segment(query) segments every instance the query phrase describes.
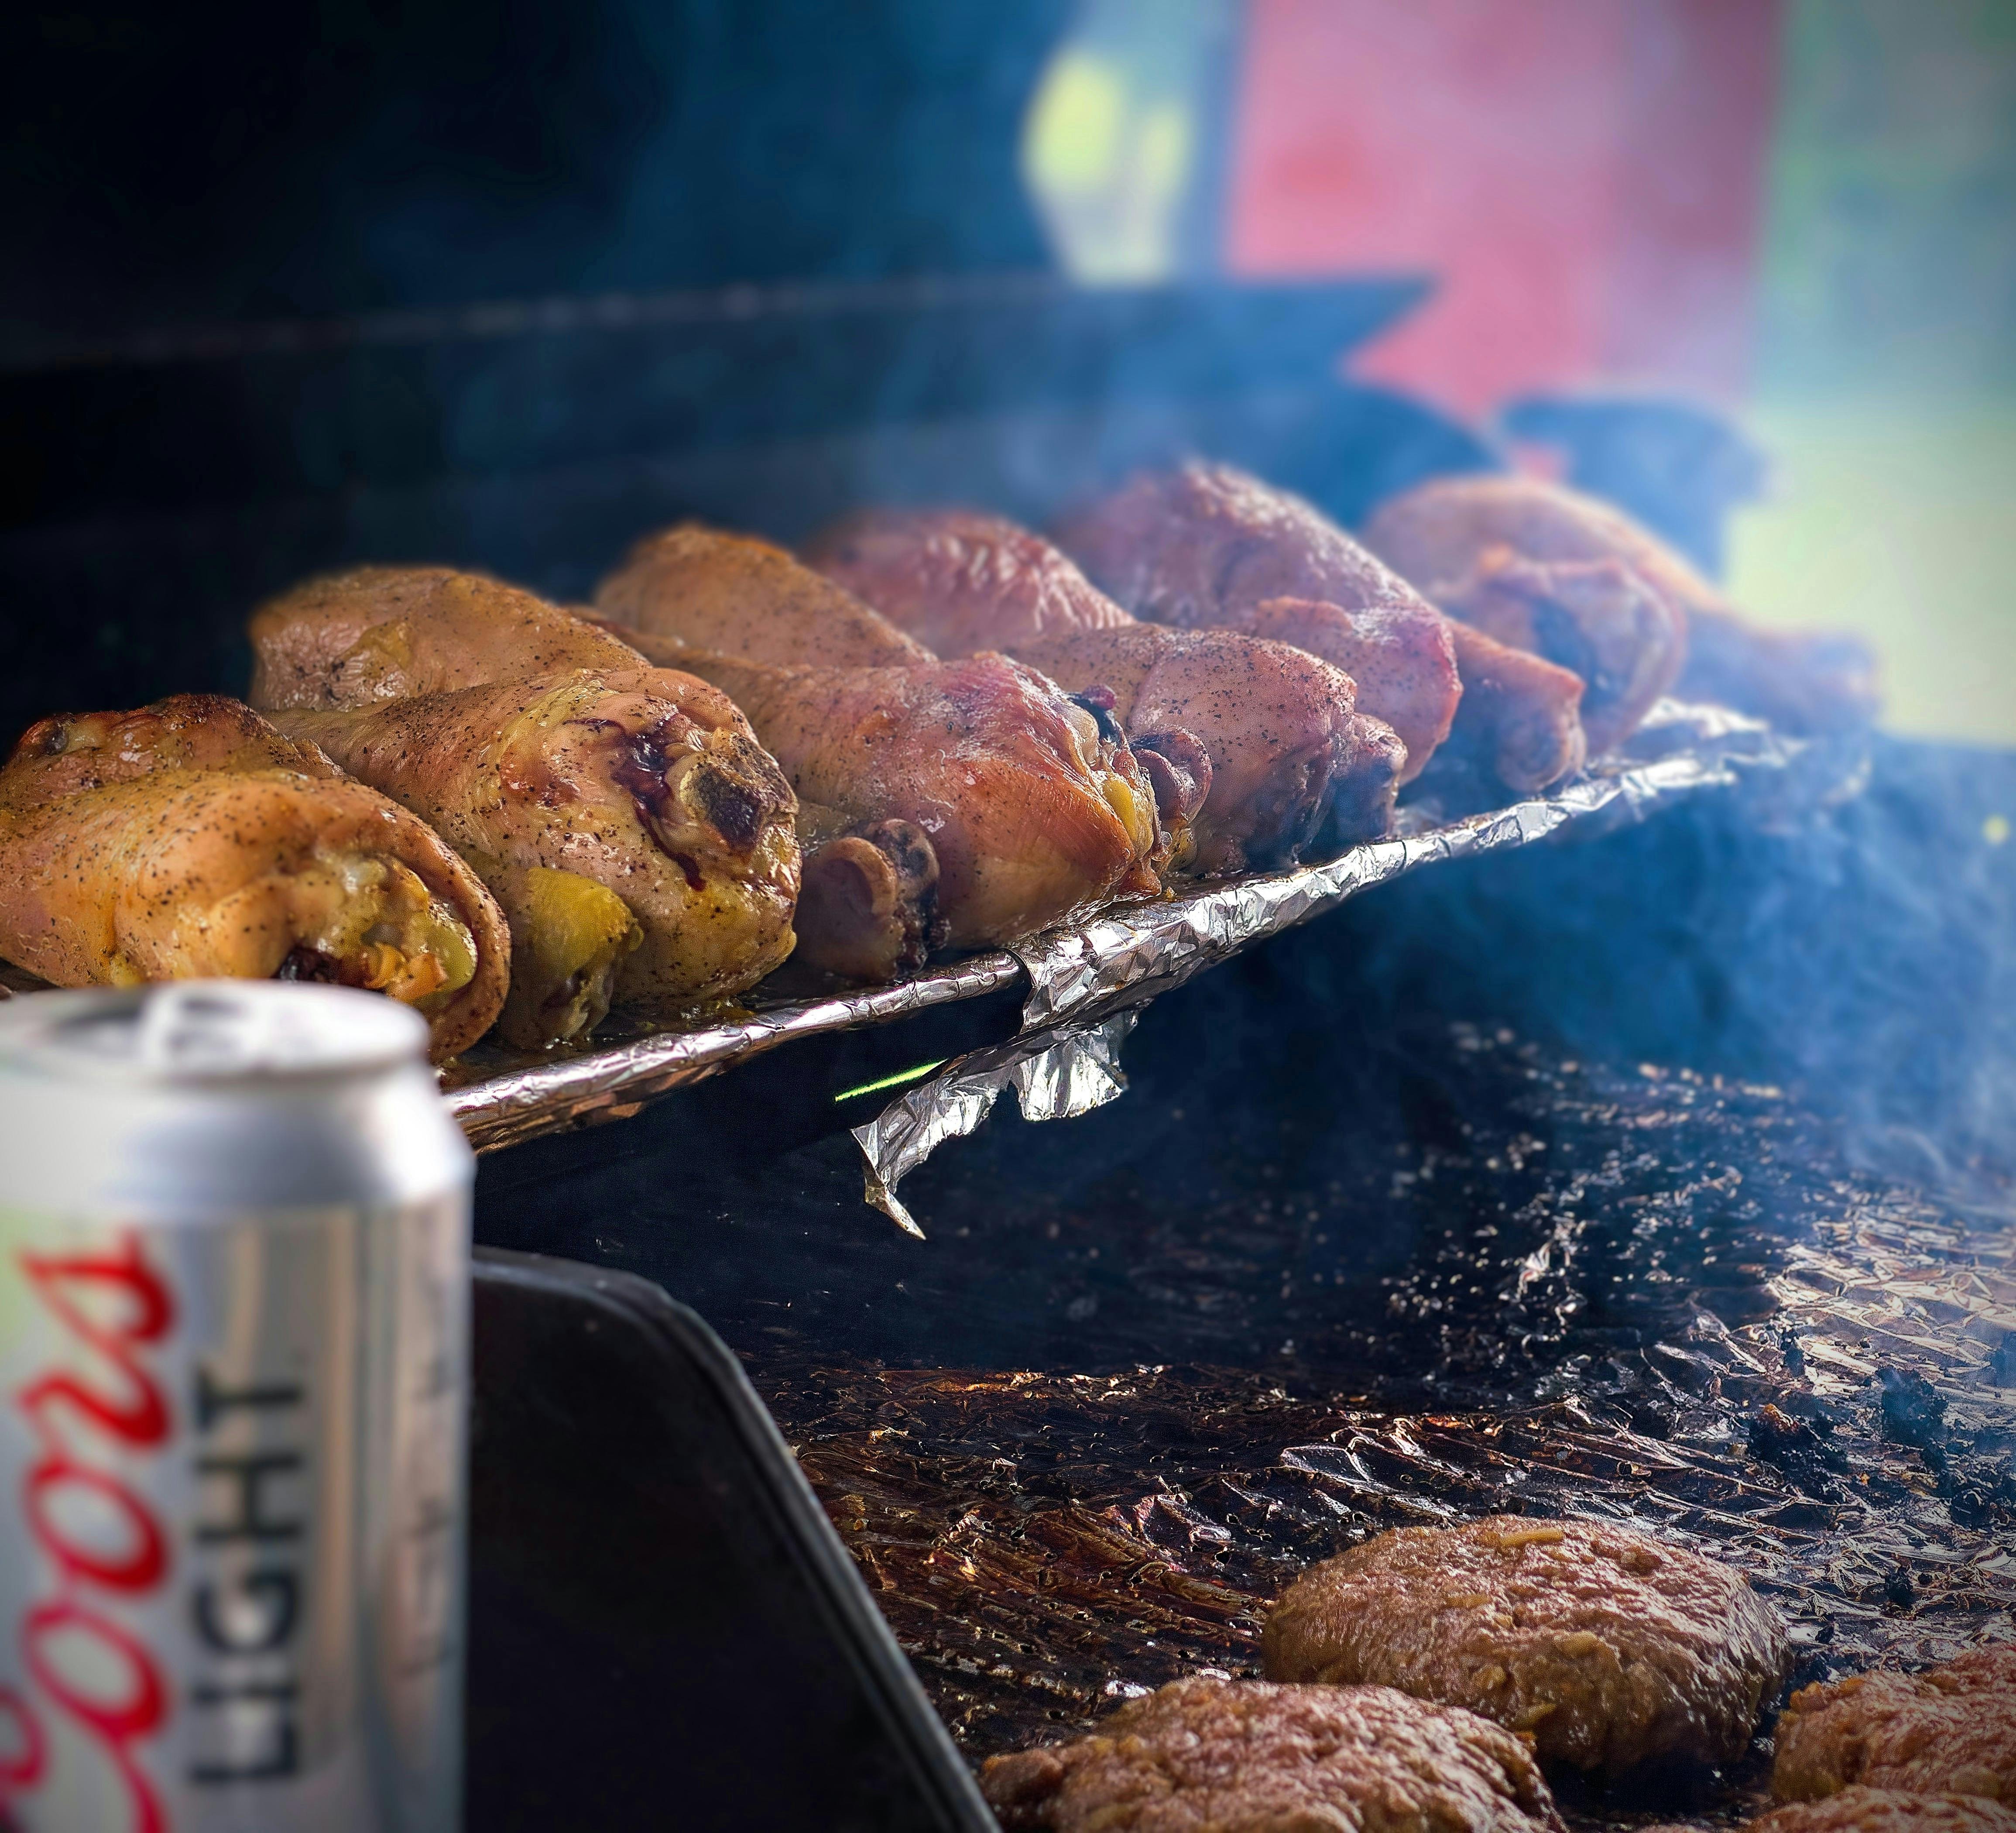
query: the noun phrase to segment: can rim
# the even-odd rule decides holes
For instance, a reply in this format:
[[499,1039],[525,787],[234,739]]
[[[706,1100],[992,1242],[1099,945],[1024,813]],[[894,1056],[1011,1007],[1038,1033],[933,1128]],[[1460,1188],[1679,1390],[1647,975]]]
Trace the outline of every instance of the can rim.
[[0,1003],[0,1065],[19,1073],[152,1083],[225,1083],[347,1075],[423,1061],[429,1030],[421,1014],[380,994],[313,984],[235,980],[164,981],[137,988],[52,991]]

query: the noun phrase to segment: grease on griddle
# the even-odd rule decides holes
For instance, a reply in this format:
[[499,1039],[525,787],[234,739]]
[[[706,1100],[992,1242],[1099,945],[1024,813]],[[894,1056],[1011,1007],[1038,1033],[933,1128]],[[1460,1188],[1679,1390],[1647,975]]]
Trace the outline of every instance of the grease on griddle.
[[[898,1369],[837,1357],[753,1370],[954,1733],[974,1758],[1089,1723],[1118,1700],[1189,1672],[1251,1673],[1264,1605],[1301,1566],[1385,1526],[1503,1512],[1607,1516],[1713,1553],[1743,1570],[1791,1622],[1800,1684],[1883,1662],[1922,1666],[1983,1636],[2008,1636],[2016,1604],[2014,1393],[1996,1386],[1992,1351],[2016,1325],[2007,1241],[1923,1196],[1849,1172],[1781,1093],[1669,1071],[1606,1073],[1552,1061],[1507,1035],[1460,1028],[1437,1053],[1410,1044],[1377,1075],[1409,1085],[1406,1156],[1369,1162],[1360,1133],[1326,1141],[1284,1131],[1267,1176],[1175,1221],[1109,1184],[1093,1210],[992,1219],[974,1211],[961,1226],[1053,1236],[1057,1304],[1093,1295],[1099,1305],[1071,1334],[1081,1369]],[[1943,1399],[1944,1479],[1886,1432],[1882,1368]],[[1155,1331],[1183,1349],[1293,1340],[1296,1349],[1243,1367],[1139,1359]],[[1351,1275],[1352,1230],[1413,1244]],[[1612,1799],[1564,1802],[1586,1824],[1622,1811]],[[1733,1777],[1721,1812],[1754,1799],[1755,1765]],[[1911,1584],[1908,1612],[1888,1598],[1899,1570]]]

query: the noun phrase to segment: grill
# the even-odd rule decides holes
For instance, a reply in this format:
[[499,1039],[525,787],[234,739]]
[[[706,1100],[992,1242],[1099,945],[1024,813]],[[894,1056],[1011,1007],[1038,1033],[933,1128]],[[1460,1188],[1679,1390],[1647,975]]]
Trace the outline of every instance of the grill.
[[[479,1050],[455,1072],[448,1097],[479,1146],[478,1240],[653,1280],[715,1327],[769,1408],[938,1713],[968,1761],[1072,1730],[1179,1674],[1251,1674],[1265,1604],[1305,1563],[1389,1525],[1500,1511],[1626,1519],[1715,1551],[1748,1574],[1792,1622],[1800,1679],[1938,1659],[2016,1626],[2016,762],[2008,754],[1882,739],[1794,744],[1751,722],[1669,704],[1631,754],[1516,809],[1414,807],[1400,836],[1319,870],[1206,890],[844,999],[782,981],[704,1032],[638,1035],[531,1063]],[[967,500],[1033,523],[1136,468],[1206,453],[1305,494],[1343,522],[1424,477],[1501,466],[1503,451],[1421,400],[1352,378],[1345,358],[1427,296],[1426,277],[1077,290],[1043,272],[994,270],[921,279],[711,286],[20,341],[0,353],[0,596],[16,607],[0,705],[7,735],[55,707],[128,707],[172,689],[243,690],[247,607],[308,573],[358,560],[474,565],[572,603],[639,532],[688,514],[790,542],[858,506]],[[1712,552],[1728,492],[1728,430],[1663,407],[1661,452],[1701,447],[1698,488],[1660,465],[1656,498]],[[1669,1820],[1674,1800],[1562,1786],[1579,1828]],[[1731,1774],[1690,1777],[1689,1810],[1728,1820],[1762,1799],[1756,1756]],[[591,1712],[570,1760],[644,1768],[650,1752],[598,1745]],[[1614,405],[1590,441],[1628,452],[1634,409]]]

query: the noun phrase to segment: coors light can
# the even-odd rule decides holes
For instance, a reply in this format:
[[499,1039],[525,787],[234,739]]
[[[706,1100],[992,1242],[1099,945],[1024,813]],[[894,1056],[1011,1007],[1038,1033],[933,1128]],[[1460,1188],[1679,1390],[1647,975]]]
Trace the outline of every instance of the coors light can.
[[208,1833],[214,1828],[443,1833],[458,1824],[470,1194],[473,1160],[437,1097],[419,1017],[387,999],[317,985],[207,981],[121,992],[38,994],[0,1003],[0,1817],[31,1833]]

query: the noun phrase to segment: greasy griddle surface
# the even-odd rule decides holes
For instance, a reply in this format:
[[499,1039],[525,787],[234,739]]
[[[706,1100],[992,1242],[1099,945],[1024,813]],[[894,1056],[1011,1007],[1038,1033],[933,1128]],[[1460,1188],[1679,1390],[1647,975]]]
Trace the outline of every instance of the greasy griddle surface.
[[[928,1208],[974,1253],[1006,1230],[1052,1243],[1045,1304],[1073,1323],[1081,1367],[890,1367],[868,1355],[807,1352],[794,1327],[774,1324],[750,1369],[954,1734],[972,1758],[1083,1726],[1118,1700],[1189,1671],[1254,1672],[1262,1605],[1304,1563],[1384,1526],[1498,1511],[1607,1514],[1717,1552],[1748,1572],[1793,1622],[1801,1681],[1881,1662],[1920,1664],[2016,1631],[2016,1283],[2004,1225],[1843,1168],[1820,1128],[1778,1091],[1643,1067],[1605,1071],[1549,1057],[1510,1036],[1458,1026],[1390,1050],[1337,1103],[1254,1100],[1281,1118],[1275,1150],[1250,1154],[1250,1178],[1172,1205],[1164,1180],[1133,1179],[1125,1158],[1037,1208],[999,1200],[1000,1158],[979,1154],[937,1179]],[[1570,1791],[1567,1805],[1585,1822],[1671,1816],[1670,1791],[1654,1802]],[[1755,1796],[1762,1752],[1692,1810],[1727,1817]],[[922,1311],[934,1305],[929,1255],[907,1282]],[[1363,1111],[1383,1099],[1408,1118],[1396,1128]]]

